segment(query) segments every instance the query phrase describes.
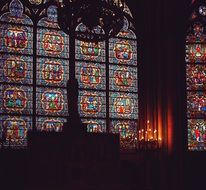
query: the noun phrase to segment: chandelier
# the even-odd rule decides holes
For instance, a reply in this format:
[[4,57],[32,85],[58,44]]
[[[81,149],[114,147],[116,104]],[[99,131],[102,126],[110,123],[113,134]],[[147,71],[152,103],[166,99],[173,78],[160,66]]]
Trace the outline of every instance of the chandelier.
[[62,0],[58,9],[58,22],[60,27],[65,33],[70,34],[73,29],[73,32],[80,23],[81,23],[85,26],[85,30],[81,33],[76,33],[75,36],[78,39],[84,41],[101,41],[114,36],[123,28],[124,21],[124,17],[131,17],[125,10],[125,4],[124,0]]

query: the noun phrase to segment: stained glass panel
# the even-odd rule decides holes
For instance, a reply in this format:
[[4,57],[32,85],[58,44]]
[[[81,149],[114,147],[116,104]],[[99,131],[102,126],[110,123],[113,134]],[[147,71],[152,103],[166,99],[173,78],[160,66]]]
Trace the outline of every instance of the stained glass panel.
[[79,94],[79,106],[79,110],[80,116],[85,117],[106,117],[106,94],[105,92],[87,91],[80,91]]
[[101,133],[105,133],[106,131],[106,122],[105,120],[95,119],[82,119],[82,122],[86,124],[87,124],[87,132]]
[[32,4],[39,5],[44,1],[42,0],[29,0],[29,2]]
[[188,34],[186,38],[186,42],[189,43],[197,43],[204,42],[206,41],[206,37],[203,25],[200,23],[198,22],[196,23],[189,29]]
[[205,145],[205,134],[206,120],[205,122],[206,114],[206,64],[205,66],[206,60],[206,45],[205,22],[205,18],[201,17],[205,15],[205,6],[199,6],[195,11],[198,16],[194,17],[195,15],[192,16],[195,18],[195,22],[191,24],[187,32],[186,41],[186,58],[185,56],[186,64],[186,71],[187,93],[187,115],[188,121],[187,119],[188,125],[188,150],[196,151],[200,150],[206,150]]
[[32,54],[33,52],[33,30],[31,27],[12,25],[11,25],[4,24],[0,25],[0,52],[9,52],[27,54]]
[[31,117],[19,116],[0,116],[0,129],[2,136],[4,139],[4,147],[8,147],[7,146],[14,148],[18,148],[26,147],[27,145],[27,134],[28,130],[31,130],[32,126],[32,121]]
[[191,64],[186,66],[187,76],[187,90],[206,90],[206,65],[191,65]]
[[202,119],[191,119],[189,120],[188,121],[188,149],[191,150],[206,150],[206,120]]
[[26,56],[20,56],[4,55],[0,54],[0,82],[8,82],[26,84],[30,84],[32,83],[33,75],[33,61],[32,57]]
[[124,38],[132,39],[136,39],[136,36],[133,31],[129,30],[124,30],[120,31],[117,35],[117,37]]
[[186,46],[186,62],[193,63],[199,63],[206,62],[206,44],[189,44],[187,45]]
[[76,62],[76,77],[78,80],[79,84],[79,88],[90,89],[98,89],[105,90],[106,88],[106,75],[105,64],[99,63],[81,62]]
[[111,133],[119,133],[120,135],[120,144],[122,149],[130,149],[135,148],[135,140],[137,133],[137,122],[135,121],[127,121],[125,120],[121,121],[117,120],[113,120],[111,123],[110,130]]
[[33,109],[32,103],[32,99],[33,91],[31,87],[25,86],[19,86],[5,85],[1,85],[0,88],[0,105],[2,105],[1,108],[0,113],[18,113],[23,114],[21,113],[31,114]]
[[57,17],[57,7],[52,5],[53,6],[49,6],[47,10],[47,17],[42,18],[38,23],[38,26],[40,26],[48,28],[59,28],[59,27],[57,19],[58,15]]
[[33,24],[31,20],[27,15],[23,14],[23,7],[22,3],[18,0],[12,0],[9,6],[9,8],[10,12],[6,13],[5,13],[0,17],[0,21],[11,23],[20,24],[31,25]]
[[104,62],[105,60],[105,42],[85,42],[77,40],[75,41],[76,47],[76,51],[75,49],[76,54],[75,55],[76,59],[81,60],[86,60],[100,62]]
[[[82,23],[81,23],[76,27],[75,31],[78,33],[83,34],[86,32],[87,32],[87,26]],[[93,28],[92,33],[99,34],[105,34],[104,30],[99,26],[97,26]]]
[[199,12],[202,16],[206,16],[206,7],[204,6],[200,6],[199,8]]
[[56,117],[58,118],[50,117],[38,117],[36,120],[37,126],[37,130],[41,131],[45,131],[50,132],[50,131],[61,132],[63,128],[62,129],[64,122],[65,124],[66,120],[65,118]]
[[187,114],[189,118],[202,118],[206,117],[206,92],[199,91],[201,92],[188,92],[187,99],[187,108],[188,114]]
[[123,118],[134,119],[138,119],[138,95],[136,94],[128,93],[124,93],[114,92],[116,93],[110,92],[110,117],[113,118]]
[[111,65],[109,66],[110,72],[109,70],[110,84],[110,90],[121,91],[126,91],[137,92],[137,68],[135,67],[129,67],[113,65]]
[[49,58],[38,58],[37,61],[37,84],[51,86],[59,86],[66,87],[67,81],[69,78],[69,60],[65,60]]
[[136,42],[137,41],[133,40],[122,39],[113,38],[109,40],[109,62],[112,63],[118,64],[131,65],[137,65],[137,47]]
[[40,55],[54,57],[69,58],[69,39],[67,35],[64,32],[55,30],[53,29],[38,29],[37,32],[37,55]]
[[37,88],[37,101],[36,99],[37,107],[37,114],[40,115],[49,115],[62,116],[66,116],[68,112],[67,102],[66,89],[54,88]]

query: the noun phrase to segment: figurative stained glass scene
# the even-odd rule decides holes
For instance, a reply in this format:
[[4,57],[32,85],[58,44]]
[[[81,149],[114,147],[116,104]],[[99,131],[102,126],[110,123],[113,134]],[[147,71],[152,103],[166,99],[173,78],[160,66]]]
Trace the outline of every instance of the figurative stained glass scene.
[[[27,2],[22,0],[11,0],[0,3],[1,12],[0,15],[0,139],[5,137],[5,141],[0,146],[11,148],[26,148],[27,144],[27,134],[29,130],[62,132],[63,124],[67,121],[68,113],[67,90],[66,88],[70,73],[70,59],[69,40],[75,36],[69,36],[60,29],[58,22],[57,4],[53,1],[31,0]],[[75,40],[75,76],[78,81],[79,85],[78,110],[83,123],[87,125],[87,131],[93,133],[120,133],[121,149],[131,149],[135,147],[135,138],[137,134],[138,122],[138,80],[137,57],[137,42],[133,25],[124,17],[124,25],[120,32],[114,37],[107,40],[103,40],[98,42]],[[204,45],[199,47],[193,46],[188,46],[190,52],[188,55],[188,60],[193,60],[196,55],[193,57],[192,52],[201,54],[199,60],[204,60]],[[201,70],[200,74],[196,71],[197,78],[196,83],[188,80],[188,84],[192,84],[195,89],[200,85],[204,86],[204,67],[202,64],[202,68],[195,68]],[[77,35],[86,32],[87,28],[83,23],[79,23],[75,31]],[[104,30],[99,26],[94,29],[93,33],[98,36],[105,35]]]
[[201,151],[206,150],[206,138],[205,134],[206,128],[206,72],[206,33],[205,28],[206,24],[204,19],[206,7],[204,6],[200,6],[194,11],[193,15],[197,15],[195,17],[191,17],[191,22],[186,38],[186,58],[185,56],[186,64],[186,72],[187,94],[187,101],[188,135],[188,150],[193,151]]
[[33,71],[32,73],[33,65],[33,60],[31,56],[22,56],[10,55],[6,55],[2,54],[4,55],[0,55],[0,71],[2,74],[0,80],[2,82],[10,82],[20,84],[32,84],[33,78]]

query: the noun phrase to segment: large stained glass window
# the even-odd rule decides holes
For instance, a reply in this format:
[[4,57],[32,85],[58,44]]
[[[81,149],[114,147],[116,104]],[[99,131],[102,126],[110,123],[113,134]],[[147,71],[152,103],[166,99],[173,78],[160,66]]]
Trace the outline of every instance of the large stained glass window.
[[186,71],[187,93],[187,107],[188,129],[188,149],[192,151],[199,151],[206,150],[206,22],[205,18],[206,12],[206,4],[202,5],[197,3],[197,9],[192,13],[190,25],[186,38]]
[[[5,139],[3,145],[6,147],[18,148],[27,147],[27,132],[35,128],[39,131],[62,131],[62,127],[68,115],[68,109],[66,85],[69,78],[70,61],[69,42],[70,36],[61,31],[57,22],[57,5],[56,1],[28,0],[30,1],[18,0],[1,0],[0,7],[0,98],[0,139]],[[87,131],[97,133],[119,133],[121,140],[121,147],[129,149],[135,147],[135,140],[138,122],[138,95],[137,86],[138,82],[137,57],[137,43],[132,24],[125,18],[123,28],[115,38],[99,42],[88,42],[75,40],[75,76],[78,80],[79,86],[78,108],[83,123],[87,124]],[[81,23],[76,27],[76,33],[80,34],[87,31],[86,26]],[[97,35],[105,35],[102,29],[99,25],[93,32]]]

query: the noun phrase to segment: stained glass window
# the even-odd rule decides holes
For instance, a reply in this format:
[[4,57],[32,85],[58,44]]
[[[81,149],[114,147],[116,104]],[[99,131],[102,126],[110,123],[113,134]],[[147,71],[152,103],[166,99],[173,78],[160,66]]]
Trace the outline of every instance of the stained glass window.
[[[10,0],[0,4],[0,110],[0,138],[5,139],[3,144],[5,147],[20,148],[27,146],[27,131],[35,128],[39,131],[51,131],[60,132],[68,115],[67,91],[66,86],[70,73],[69,39],[74,37],[66,34],[59,28],[57,12],[56,1],[48,0],[31,0],[27,1],[19,0]],[[78,110],[83,123],[87,124],[87,131],[97,133],[119,133],[121,141],[121,148],[134,148],[134,140],[138,126],[138,90],[137,47],[137,43],[132,24],[125,17],[123,29],[114,38],[98,42],[94,42],[75,40],[75,75],[79,84]],[[197,75],[196,84],[192,81],[188,81],[188,83],[198,86],[204,86],[204,65],[202,65],[200,74],[197,70],[193,75]],[[76,27],[76,36],[84,35],[87,30],[86,26],[81,23]],[[97,25],[92,32],[97,36],[106,35],[101,27]],[[200,52],[202,57],[204,57],[204,46],[202,44]],[[128,8],[125,5],[126,13],[131,14]],[[192,59],[192,53],[190,53],[188,59]],[[197,67],[196,70],[201,69]]]
[[[47,8],[46,12],[47,16],[42,18],[37,25],[37,49],[36,82],[37,86],[36,91],[36,126],[37,130],[42,131],[54,131],[58,132],[62,131],[62,127],[64,122],[66,122],[66,117],[68,114],[68,109],[66,85],[69,78],[69,36],[60,30],[57,21],[57,6],[52,5]],[[42,2],[38,1],[37,3],[35,0],[35,4],[41,4]]]
[[33,101],[33,87],[31,86],[33,83],[33,32],[32,21],[23,11],[23,7],[22,3],[18,0],[12,0],[9,5],[7,12],[4,12],[0,17],[0,86],[0,127],[1,135],[5,137],[4,146],[7,147],[14,147],[12,148],[25,147],[27,144],[27,133],[32,127]]
[[194,10],[195,17],[191,17],[191,23],[187,33],[186,40],[186,73],[187,95],[187,107],[188,129],[188,150],[197,151],[206,150],[206,140],[205,136],[206,124],[206,68],[206,34],[205,27],[206,25],[205,20],[205,16],[206,4],[198,5],[196,10]]
[[133,31],[130,29],[128,20],[125,17],[124,22],[124,26],[122,30],[118,34],[116,38],[109,39],[109,92],[109,117],[111,118],[109,131],[113,133],[119,133],[120,137],[121,147],[125,149],[135,148],[135,138],[137,134],[138,122],[138,86],[137,53],[137,44],[136,37]]

